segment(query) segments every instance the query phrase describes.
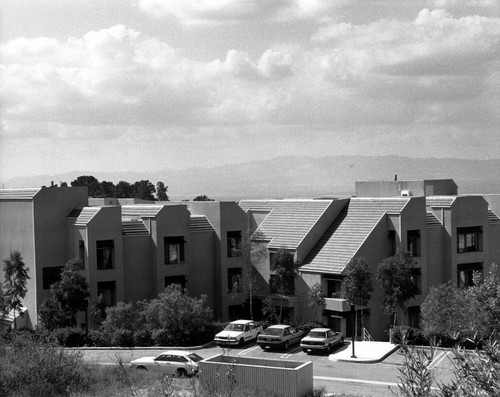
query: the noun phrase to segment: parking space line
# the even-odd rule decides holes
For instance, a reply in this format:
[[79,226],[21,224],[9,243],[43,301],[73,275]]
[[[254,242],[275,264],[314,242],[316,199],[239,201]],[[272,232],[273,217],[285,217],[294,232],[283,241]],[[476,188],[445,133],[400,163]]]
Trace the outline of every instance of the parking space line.
[[238,355],[245,355],[258,348],[259,348],[258,344],[257,346],[254,346],[244,350],[238,353]]
[[297,348],[296,348],[289,352],[282,355],[281,358],[287,358],[291,357],[294,353],[296,353],[300,351],[300,347],[299,347]]
[[436,357],[432,362],[429,367],[429,369],[433,369],[437,367],[448,355],[449,352],[448,351],[444,351]]

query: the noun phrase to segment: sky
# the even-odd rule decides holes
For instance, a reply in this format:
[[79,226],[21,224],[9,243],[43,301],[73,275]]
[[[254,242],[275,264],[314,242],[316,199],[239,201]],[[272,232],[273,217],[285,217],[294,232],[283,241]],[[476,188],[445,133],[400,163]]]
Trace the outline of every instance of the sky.
[[1,110],[0,141],[0,182],[18,176],[51,175],[80,170],[113,172],[209,167],[293,155],[317,157],[347,155],[488,159],[500,159],[500,0],[46,0],[1,0],[0,5],[0,88]]

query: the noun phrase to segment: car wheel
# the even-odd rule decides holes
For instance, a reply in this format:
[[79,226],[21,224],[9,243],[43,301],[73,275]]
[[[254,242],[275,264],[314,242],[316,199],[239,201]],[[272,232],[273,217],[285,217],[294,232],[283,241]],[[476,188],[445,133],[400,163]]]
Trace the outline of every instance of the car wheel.
[[147,368],[144,366],[139,366],[138,365],[137,370],[143,371],[147,371]]
[[178,369],[177,369],[176,373],[178,377],[183,377],[181,378],[187,377],[187,372],[184,368],[180,368]]
[[344,343],[344,339],[342,336],[341,341],[342,346]]
[[330,354],[332,350],[332,346],[330,345],[328,345],[327,349],[327,353]]
[[239,344],[240,346],[244,344],[244,338],[242,338],[239,340]]
[[289,342],[287,340],[284,345],[284,349],[287,350],[288,350],[289,346]]

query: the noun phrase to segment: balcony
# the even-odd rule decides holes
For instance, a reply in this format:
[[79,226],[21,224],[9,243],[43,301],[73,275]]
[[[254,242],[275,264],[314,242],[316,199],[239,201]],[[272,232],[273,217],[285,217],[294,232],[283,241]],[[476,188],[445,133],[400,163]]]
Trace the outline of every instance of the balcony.
[[326,304],[325,309],[328,310],[340,312],[347,312],[351,310],[349,302],[345,299],[337,298],[325,298]]

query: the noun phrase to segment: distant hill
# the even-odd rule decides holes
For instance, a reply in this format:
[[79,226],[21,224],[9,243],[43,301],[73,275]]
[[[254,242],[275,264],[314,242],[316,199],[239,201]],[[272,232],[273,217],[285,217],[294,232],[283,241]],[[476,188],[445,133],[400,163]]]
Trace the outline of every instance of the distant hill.
[[11,179],[2,183],[6,188],[48,186],[54,181],[57,185],[62,181],[70,182],[80,175],[92,175],[101,181],[106,180],[116,183],[122,180],[129,182],[147,179],[154,183],[162,180],[168,187],[168,194],[172,200],[192,199],[198,195],[203,194],[218,200],[238,200],[244,198],[280,198],[333,197],[354,195],[354,181],[393,180],[396,173],[399,180],[442,179],[451,178],[459,185],[459,193],[500,193],[500,160],[468,160],[460,159],[412,158],[397,156],[335,156],[317,158],[297,156],[284,156],[269,160],[227,165],[209,168],[196,167],[182,170],[136,171],[111,173],[86,171],[79,171],[58,175],[43,175]]

